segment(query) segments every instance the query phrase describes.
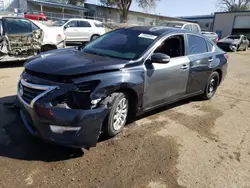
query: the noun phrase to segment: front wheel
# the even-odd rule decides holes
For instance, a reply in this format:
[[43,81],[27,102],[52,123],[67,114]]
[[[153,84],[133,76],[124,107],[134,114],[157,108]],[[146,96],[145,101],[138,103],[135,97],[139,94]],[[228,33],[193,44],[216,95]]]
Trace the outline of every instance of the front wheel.
[[205,90],[201,97],[205,100],[211,99],[214,95],[215,94],[217,89],[219,85],[219,83],[220,77],[218,72],[213,72],[210,76],[207,82],[207,84],[205,88]]
[[106,118],[103,125],[103,135],[106,137],[112,137],[120,133],[126,123],[128,114],[129,106],[128,98],[126,94],[124,93],[113,93],[113,94],[103,101],[100,103],[102,103],[109,106],[109,104],[111,108],[110,112]]

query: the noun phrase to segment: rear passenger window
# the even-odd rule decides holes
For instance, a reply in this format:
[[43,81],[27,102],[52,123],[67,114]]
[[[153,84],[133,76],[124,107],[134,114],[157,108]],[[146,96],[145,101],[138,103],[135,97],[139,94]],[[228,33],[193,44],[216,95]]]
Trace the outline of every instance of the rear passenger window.
[[192,31],[192,26],[190,24],[186,24],[188,25],[185,25],[183,29],[185,29],[189,31]]
[[79,21],[79,27],[91,27],[90,23],[86,21]]
[[197,25],[193,24],[192,27],[193,32],[199,33],[199,29]]
[[208,51],[207,49],[207,45],[205,39],[204,39],[201,37],[194,35],[188,35],[188,43],[189,51],[189,55],[198,54],[204,53]]

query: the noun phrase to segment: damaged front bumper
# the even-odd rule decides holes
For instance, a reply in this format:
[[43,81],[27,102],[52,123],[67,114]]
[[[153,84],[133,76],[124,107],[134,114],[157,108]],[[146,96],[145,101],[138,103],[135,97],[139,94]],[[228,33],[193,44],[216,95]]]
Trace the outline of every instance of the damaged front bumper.
[[[46,101],[46,93],[43,95],[39,95],[35,98],[29,103],[23,99],[23,87],[21,90],[19,86],[17,94],[19,100],[18,105],[20,109],[22,119],[26,127],[31,134],[37,136],[46,141],[65,146],[69,147],[84,148],[88,148],[96,146],[99,136],[101,132],[102,125],[105,118],[108,113],[108,109],[104,108],[89,109],[85,110],[79,109],[73,109],[58,107],[51,106],[50,102]],[[36,85],[32,84],[31,86],[41,89],[46,89],[45,85]],[[56,95],[56,93],[60,94],[60,91],[56,91],[52,94]],[[43,90],[48,91],[47,94],[49,94],[49,90]],[[60,89],[65,91],[65,89]]]

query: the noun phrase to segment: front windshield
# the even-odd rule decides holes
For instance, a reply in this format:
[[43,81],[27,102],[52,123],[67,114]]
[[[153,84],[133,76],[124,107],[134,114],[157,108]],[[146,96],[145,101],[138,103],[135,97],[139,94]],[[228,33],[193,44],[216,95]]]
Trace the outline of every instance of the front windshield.
[[182,28],[184,24],[183,23],[173,22],[165,22],[161,25],[164,26],[169,27]]
[[68,20],[63,19],[63,20],[56,21],[53,25],[52,23],[52,26],[61,26],[65,24]]
[[94,41],[88,44],[83,50],[85,52],[95,54],[112,57],[116,58],[125,59],[131,60],[139,58],[151,44],[155,41],[158,36],[158,34],[153,33],[148,31],[148,32],[141,31],[130,29],[119,29],[114,31],[113,31],[106,34],[98,38]]
[[226,37],[229,39],[240,39],[240,36],[235,35],[231,35],[231,36]]

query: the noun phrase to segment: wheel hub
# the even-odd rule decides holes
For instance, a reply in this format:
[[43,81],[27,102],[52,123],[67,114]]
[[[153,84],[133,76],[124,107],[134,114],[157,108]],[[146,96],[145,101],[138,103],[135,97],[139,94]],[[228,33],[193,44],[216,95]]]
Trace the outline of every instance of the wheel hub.
[[115,131],[116,129],[116,131],[122,128],[123,125],[125,124],[127,116],[128,110],[128,106],[126,98],[122,98],[124,99],[121,99],[116,108],[113,121],[113,127]]

